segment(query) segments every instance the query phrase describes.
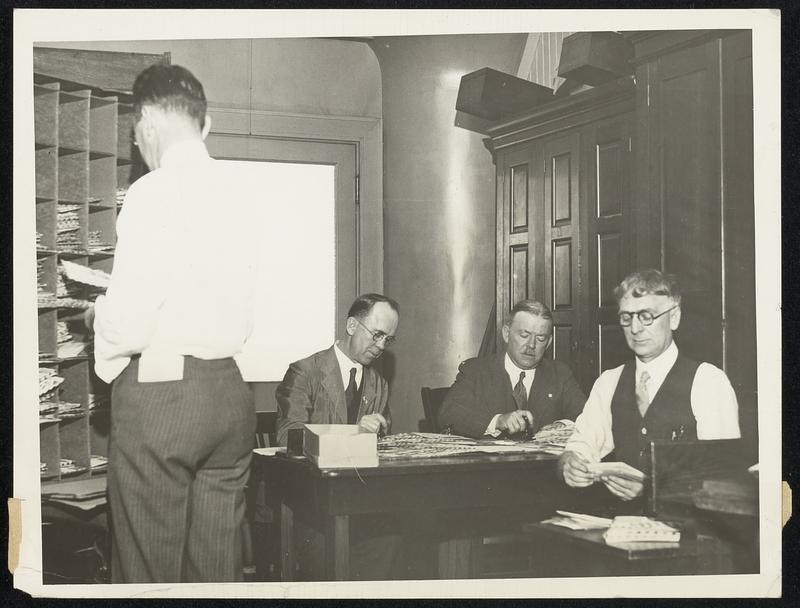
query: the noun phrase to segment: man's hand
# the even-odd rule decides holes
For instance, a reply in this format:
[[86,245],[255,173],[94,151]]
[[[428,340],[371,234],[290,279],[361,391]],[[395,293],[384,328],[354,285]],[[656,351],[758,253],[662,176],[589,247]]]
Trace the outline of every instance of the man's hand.
[[95,314],[95,309],[94,304],[84,311],[83,317],[84,323],[86,327],[89,331],[93,331],[93,326]]
[[583,457],[576,453],[571,451],[565,451],[561,456],[559,460],[558,469],[566,484],[572,487],[585,487],[589,486],[596,481],[596,476],[589,470],[588,463]]
[[526,430],[526,420],[532,427],[533,423],[533,414],[527,410],[517,410],[500,415],[495,426],[497,430],[506,432],[508,434],[513,435],[522,432]]
[[627,501],[637,497],[641,495],[643,491],[643,482],[639,480],[634,480],[629,478],[611,474],[601,475],[601,480],[612,493],[621,499]]
[[382,414],[379,413],[365,414],[359,421],[359,426],[367,432],[374,433],[378,433],[381,428],[385,434],[388,430],[388,425],[386,420]]

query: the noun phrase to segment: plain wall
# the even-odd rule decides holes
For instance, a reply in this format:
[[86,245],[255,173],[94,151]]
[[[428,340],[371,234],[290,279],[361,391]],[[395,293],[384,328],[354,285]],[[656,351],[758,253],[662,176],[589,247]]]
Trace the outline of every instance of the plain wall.
[[365,44],[351,40],[302,39],[171,40],[42,43],[37,46],[94,50],[151,53],[171,53],[171,63],[185,66],[203,83],[209,105],[241,109],[264,110],[317,115],[357,116],[380,118],[381,108],[380,72],[375,56]]
[[371,44],[379,60],[382,78],[384,141],[384,291],[399,301],[401,313],[397,344],[384,366],[391,381],[391,404],[394,432],[415,431],[423,417],[420,395],[420,386],[448,386],[453,383],[460,362],[477,354],[495,297],[495,167],[481,135],[454,126],[456,98],[461,76],[484,67],[516,74],[527,35],[523,34],[376,38]]

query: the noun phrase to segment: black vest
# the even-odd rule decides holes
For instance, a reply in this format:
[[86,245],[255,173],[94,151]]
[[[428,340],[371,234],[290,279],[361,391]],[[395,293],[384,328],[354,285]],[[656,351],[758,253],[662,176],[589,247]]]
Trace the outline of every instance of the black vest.
[[625,364],[611,402],[612,430],[615,449],[613,459],[624,462],[647,473],[650,465],[643,456],[650,440],[672,440],[676,439],[693,440],[697,438],[696,421],[691,406],[691,390],[699,363],[680,355],[668,373],[646,412],[644,418],[640,415],[636,401],[635,390],[635,380],[636,370],[635,361]]

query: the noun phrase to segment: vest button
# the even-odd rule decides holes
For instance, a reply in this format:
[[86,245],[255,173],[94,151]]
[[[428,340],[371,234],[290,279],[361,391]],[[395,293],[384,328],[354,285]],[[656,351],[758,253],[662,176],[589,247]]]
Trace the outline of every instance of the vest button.
[[643,427],[641,430],[641,434],[644,435],[648,434],[647,433],[647,429]]

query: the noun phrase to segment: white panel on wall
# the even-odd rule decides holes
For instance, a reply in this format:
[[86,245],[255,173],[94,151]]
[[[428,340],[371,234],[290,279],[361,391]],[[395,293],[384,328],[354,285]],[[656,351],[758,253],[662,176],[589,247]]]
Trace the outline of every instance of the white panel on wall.
[[335,226],[334,166],[324,165],[246,161],[218,161],[231,164],[239,174],[245,191],[262,193],[257,206],[257,221],[260,237],[259,277],[255,291],[257,313],[251,337],[237,360],[247,381],[280,381],[290,363],[331,345],[335,337]]

